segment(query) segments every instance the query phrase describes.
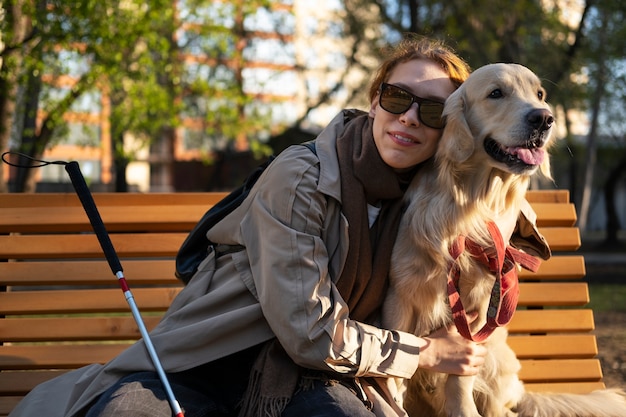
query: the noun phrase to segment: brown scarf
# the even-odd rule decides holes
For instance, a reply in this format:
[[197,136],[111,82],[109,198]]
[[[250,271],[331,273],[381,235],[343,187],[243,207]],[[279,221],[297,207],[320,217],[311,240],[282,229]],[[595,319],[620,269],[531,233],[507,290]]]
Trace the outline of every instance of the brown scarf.
[[[403,193],[415,171],[400,176],[381,159],[373,139],[372,120],[366,113],[346,113],[346,127],[337,141],[337,150],[339,161],[341,181],[342,210],[350,226],[348,254],[343,271],[336,284],[340,293],[349,306],[351,319],[366,322],[374,316],[382,304],[387,287],[391,253],[401,214]],[[239,417],[279,416],[298,386],[300,378],[300,369],[287,355],[276,339],[266,343],[253,367],[249,384]],[[382,209],[371,230],[368,222],[367,202],[371,204],[379,204]]]
[[[349,307],[351,318],[360,321],[366,321],[381,306],[387,287],[391,253],[399,223],[405,183],[381,158],[375,144],[372,131],[373,119],[366,115],[360,115],[348,123],[344,131],[337,141],[337,148],[341,178],[342,210],[350,226],[349,249],[343,271],[337,283],[337,288]],[[381,205],[381,212],[371,230],[368,223],[367,203]]]

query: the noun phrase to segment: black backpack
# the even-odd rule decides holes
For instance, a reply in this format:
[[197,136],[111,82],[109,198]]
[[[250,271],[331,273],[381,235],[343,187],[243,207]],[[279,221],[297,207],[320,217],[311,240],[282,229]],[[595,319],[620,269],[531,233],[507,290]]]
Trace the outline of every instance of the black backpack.
[[[271,156],[268,160],[259,166],[245,179],[244,183],[213,206],[205,213],[189,234],[181,246],[176,256],[175,263],[175,274],[178,279],[187,284],[195,273],[199,265],[206,256],[209,245],[214,243],[207,239],[206,234],[210,229],[236,208],[243,202],[262,173],[276,157]],[[302,144],[316,154],[315,145],[314,141],[310,141]]]

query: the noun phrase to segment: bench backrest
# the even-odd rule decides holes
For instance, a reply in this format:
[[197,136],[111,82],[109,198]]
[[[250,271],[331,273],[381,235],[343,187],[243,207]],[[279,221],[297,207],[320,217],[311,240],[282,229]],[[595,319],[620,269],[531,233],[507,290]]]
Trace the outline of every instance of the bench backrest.
[[[19,399],[37,384],[69,370],[89,364],[106,362],[139,337],[139,332],[116,280],[107,263],[78,198],[73,194],[0,194],[0,338],[0,416],[6,415]],[[530,390],[586,392],[603,386],[595,338],[590,332],[594,327],[592,311],[582,308],[589,300],[587,285],[580,280],[585,274],[584,259],[580,256],[558,253],[575,251],[580,245],[575,212],[567,191],[530,191],[527,197],[537,212],[540,229],[549,241],[555,255],[534,274],[521,272],[520,301],[517,313],[510,325],[510,343],[522,361],[521,377]],[[174,256],[189,231],[208,208],[226,193],[103,194],[94,194],[95,201],[124,269],[124,273],[148,328],[154,326],[182,287],[174,276]]]

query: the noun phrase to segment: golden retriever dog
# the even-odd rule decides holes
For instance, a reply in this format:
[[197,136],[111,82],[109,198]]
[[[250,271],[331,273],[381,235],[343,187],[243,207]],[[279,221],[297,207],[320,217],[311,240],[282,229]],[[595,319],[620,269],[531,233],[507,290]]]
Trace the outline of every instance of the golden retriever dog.
[[[539,78],[526,67],[515,64],[492,64],[477,69],[459,89],[450,96],[445,105],[446,126],[430,169],[421,169],[407,191],[407,206],[393,252],[389,291],[383,307],[383,325],[424,337],[436,329],[456,323],[462,335],[483,341],[489,352],[478,377],[448,375],[419,369],[410,381],[403,381],[404,406],[410,416],[486,417],[523,416],[541,417],[626,416],[626,393],[621,390],[601,390],[585,395],[527,393],[517,376],[520,365],[514,353],[507,345],[505,327],[517,304],[517,270],[520,263],[533,267],[531,260],[536,259],[511,248],[509,242],[522,206],[527,205],[525,195],[531,175],[538,171],[550,178],[548,149],[552,141],[554,120]],[[492,272],[479,261],[482,255],[493,262]],[[465,312],[478,312],[478,317],[468,325]]]

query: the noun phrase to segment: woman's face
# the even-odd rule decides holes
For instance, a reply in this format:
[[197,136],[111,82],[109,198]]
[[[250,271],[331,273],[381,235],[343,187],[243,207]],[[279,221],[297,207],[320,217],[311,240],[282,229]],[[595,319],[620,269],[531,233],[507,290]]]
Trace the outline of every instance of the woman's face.
[[[396,170],[400,171],[409,169],[433,156],[442,133],[442,129],[437,129],[423,125],[418,117],[418,103],[412,103],[410,108],[402,114],[393,114],[383,109],[379,103],[380,91],[371,103],[369,115],[374,118],[373,127],[373,134],[375,143],[383,161]],[[386,83],[400,87],[418,97],[443,103],[455,88],[447,73],[435,62],[424,59],[415,59],[398,65],[393,69]]]

